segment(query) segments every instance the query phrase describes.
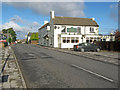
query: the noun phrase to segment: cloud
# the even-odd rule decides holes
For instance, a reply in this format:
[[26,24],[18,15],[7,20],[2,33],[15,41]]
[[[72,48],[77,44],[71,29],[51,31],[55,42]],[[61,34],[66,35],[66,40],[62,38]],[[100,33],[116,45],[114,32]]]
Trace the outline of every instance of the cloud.
[[16,15],[14,17],[10,18],[10,22],[11,21],[24,24],[25,22],[26,24],[26,20],[24,20],[20,17]]
[[38,22],[34,21],[35,22],[31,23],[31,26],[34,27],[40,27],[40,24]]
[[[40,24],[37,22],[36,21],[32,22],[26,21],[28,20],[21,19],[21,17],[17,16],[15,16],[9,19],[12,21],[6,22],[6,23],[2,25],[0,23],[0,30],[4,29],[13,28],[17,34],[18,39],[24,39],[25,38],[25,34],[26,36],[28,32],[37,32],[39,27],[40,27]],[[24,26],[20,26],[20,25],[16,23],[20,23],[24,24]],[[29,22],[27,23],[24,22]],[[31,27],[32,27],[32,28],[31,29]]]
[[8,22],[2,25],[3,30],[4,29],[7,29],[12,27],[15,31],[21,31],[22,29],[19,25],[12,21]]
[[36,22],[34,22],[29,26],[21,26],[16,23],[12,21],[11,21],[9,22],[8,22],[2,25],[2,29],[5,29],[12,28],[17,32],[27,32],[31,31],[31,27],[32,27],[34,32],[34,28],[37,28],[40,24]]
[[2,31],[2,25],[0,23],[0,31]]
[[110,5],[110,16],[114,21],[118,22],[118,4],[114,4]]
[[113,8],[118,8],[118,4],[111,4],[110,6],[111,10]]
[[25,8],[22,10],[25,10],[27,8],[31,9],[32,11],[33,12],[40,15],[49,15],[49,12],[52,10],[54,10],[57,15],[68,16],[72,16],[76,17],[74,16],[81,17],[85,17],[84,8],[84,2],[76,2],[78,3],[74,2],[18,2],[20,3],[16,2],[7,2],[8,5],[11,5],[15,7],[19,10],[21,8]]

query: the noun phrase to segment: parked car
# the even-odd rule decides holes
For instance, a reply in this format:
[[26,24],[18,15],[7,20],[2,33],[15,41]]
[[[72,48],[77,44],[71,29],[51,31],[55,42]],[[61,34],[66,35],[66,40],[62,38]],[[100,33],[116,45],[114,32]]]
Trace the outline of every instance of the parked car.
[[74,45],[73,49],[76,51],[82,51],[80,52],[89,51],[95,51],[99,52],[101,49],[101,47],[94,44],[86,43],[81,43],[77,45]]

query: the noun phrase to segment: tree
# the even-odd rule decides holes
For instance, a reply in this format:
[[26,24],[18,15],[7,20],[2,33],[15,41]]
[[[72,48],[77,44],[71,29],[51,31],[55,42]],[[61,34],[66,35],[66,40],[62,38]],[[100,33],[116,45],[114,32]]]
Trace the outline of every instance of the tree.
[[31,38],[31,40],[38,40],[39,39],[38,36],[38,32],[36,33],[32,33]]
[[13,39],[9,38],[8,37],[7,42],[11,43],[13,41],[11,40]]
[[[2,30],[3,34],[7,34],[5,35],[10,34],[10,37],[8,37],[12,39],[10,40],[14,42],[16,41],[16,34],[14,30],[12,29],[14,28],[7,28],[9,29],[4,29]],[[9,40],[8,39],[8,41],[9,41]]]

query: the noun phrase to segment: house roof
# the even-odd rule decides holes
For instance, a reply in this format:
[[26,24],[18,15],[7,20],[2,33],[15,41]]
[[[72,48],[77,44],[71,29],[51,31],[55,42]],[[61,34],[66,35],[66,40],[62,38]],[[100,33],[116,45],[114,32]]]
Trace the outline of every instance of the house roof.
[[55,16],[55,18],[53,18],[53,23],[56,25],[68,25],[81,26],[100,26],[95,22],[97,21],[95,21],[90,18],[83,18],[69,17],[61,17]]
[[[52,19],[55,26],[56,25],[67,25],[80,26],[100,26],[95,22],[97,21],[95,21],[90,18],[84,18],[70,17],[62,17],[54,16],[56,17]],[[39,30],[49,25],[49,23],[47,23],[43,25]]]
[[49,25],[49,23],[47,23],[43,25],[39,30]]

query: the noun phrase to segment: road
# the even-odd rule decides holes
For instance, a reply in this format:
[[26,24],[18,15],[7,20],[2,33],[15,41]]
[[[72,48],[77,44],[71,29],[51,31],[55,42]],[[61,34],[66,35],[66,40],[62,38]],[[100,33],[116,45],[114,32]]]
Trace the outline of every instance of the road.
[[51,50],[46,48],[34,45],[22,44],[18,44],[13,46],[13,49],[15,53],[22,72],[26,82],[28,88],[117,88],[118,86],[118,66],[112,64],[101,62],[83,57],[78,56],[61,52],[55,50]]

